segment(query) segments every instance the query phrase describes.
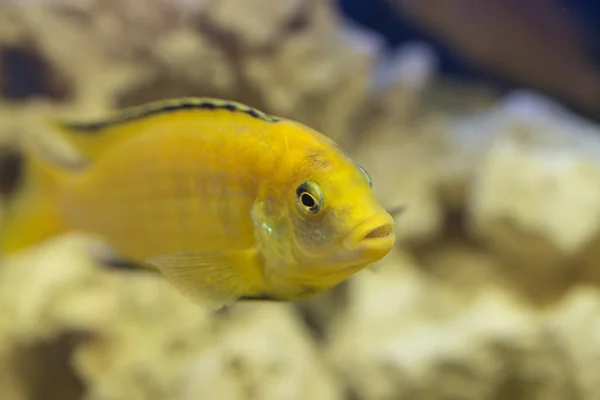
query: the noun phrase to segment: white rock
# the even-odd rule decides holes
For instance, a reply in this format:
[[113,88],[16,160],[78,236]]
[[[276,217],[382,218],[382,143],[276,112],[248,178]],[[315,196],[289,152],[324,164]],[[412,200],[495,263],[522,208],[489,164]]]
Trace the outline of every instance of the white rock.
[[[576,255],[598,232],[600,225],[600,127],[571,114],[554,103],[539,96],[525,93],[517,93],[507,98],[501,105],[486,114],[459,121],[452,133],[457,133],[455,145],[458,151],[453,157],[470,152],[474,175],[466,208],[472,216],[475,227],[484,237],[488,232],[487,227],[503,219],[515,224],[518,229],[545,238],[566,255]],[[479,148],[480,155],[473,156]]]
[[389,55],[382,57],[373,72],[373,90],[380,90],[388,88],[392,85],[397,85],[407,89],[420,90],[432,81],[437,71],[438,63],[437,56],[431,46],[420,42],[412,42],[403,45]]
[[595,366],[600,365],[600,292],[596,287],[585,286],[576,288],[554,308],[548,311],[544,320],[544,329],[549,339],[553,342],[568,369],[573,375],[573,385],[579,391],[581,398],[590,399],[595,398],[600,391],[600,370]]
[[361,399],[386,399],[410,397],[433,398],[447,398],[482,399],[491,398],[497,388],[495,382],[503,377],[502,365],[495,361],[495,347],[502,344],[510,347],[527,346],[534,342],[536,335],[535,319],[522,305],[512,300],[509,293],[498,289],[485,291],[467,305],[454,293],[417,272],[409,259],[401,254],[386,260],[389,264],[375,274],[361,274],[351,282],[351,301],[346,312],[333,327],[334,339],[330,352],[331,360],[343,374]]

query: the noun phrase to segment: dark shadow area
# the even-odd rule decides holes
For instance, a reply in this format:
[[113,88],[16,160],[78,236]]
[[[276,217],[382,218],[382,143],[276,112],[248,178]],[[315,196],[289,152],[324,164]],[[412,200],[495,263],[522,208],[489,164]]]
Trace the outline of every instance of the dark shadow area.
[[79,333],[64,333],[52,340],[37,343],[29,347],[25,347],[15,350],[13,360],[18,376],[23,379],[23,385],[28,389],[28,400],[81,400],[85,394],[85,387],[82,381],[77,377],[72,365],[72,353],[74,349],[86,336]]
[[24,101],[37,97],[44,97],[61,101],[68,99],[72,91],[65,79],[34,46],[8,46],[0,49],[0,95],[12,101]]
[[10,148],[0,148],[0,198],[8,198],[12,195],[19,185],[22,169],[22,156],[17,150]]
[[[389,50],[393,50],[408,42],[419,41],[427,43],[435,52],[438,58],[440,74],[445,77],[455,80],[476,84],[483,82],[491,85],[500,91],[528,88],[545,92],[571,111],[589,119],[600,122],[600,100],[581,93],[576,96],[563,93],[572,77],[565,76],[560,86],[562,91],[556,91],[556,85],[542,84],[531,81],[531,76],[510,76],[505,72],[500,72],[475,61],[458,51],[450,39],[446,41],[442,40],[431,31],[400,12],[391,4],[391,0],[337,0],[337,4],[342,13],[352,22],[378,33],[384,38]],[[571,32],[565,32],[562,26],[546,25],[545,28],[553,27],[563,34],[547,40],[569,40],[565,36],[577,37],[577,42],[591,60],[600,70],[600,2],[593,0],[556,0],[547,4],[560,12],[574,27]],[[534,27],[544,19],[540,7],[543,2],[528,1],[521,6],[519,2],[506,2],[505,8],[514,8],[515,15],[519,15],[519,7],[530,11],[530,24]],[[532,37],[528,42],[525,37],[523,45],[531,47],[531,52],[539,52],[536,57],[532,56],[529,62],[533,64],[540,64],[541,56],[546,53],[532,45]],[[499,43],[498,39],[487,44],[505,52],[507,48],[518,48],[514,43]],[[457,13],[475,12],[471,3],[463,0],[464,10],[456,10]],[[565,52],[564,46],[557,42],[555,62],[561,60],[561,53]],[[509,70],[513,68],[507,63],[499,69]],[[486,60],[498,66],[499,60]],[[491,22],[502,23],[500,16],[496,22],[492,17]],[[577,88],[571,84],[571,91],[582,90]],[[525,61],[518,60],[521,70]],[[531,32],[522,34],[533,36]],[[515,50],[514,55],[522,54]],[[545,67],[538,65],[538,70]],[[577,64],[571,63],[572,67]]]
[[321,344],[328,342],[331,339],[327,330],[330,320],[346,310],[350,295],[348,282],[347,280],[334,287],[311,298],[294,303],[294,309],[300,319],[308,329],[308,331],[314,340]]

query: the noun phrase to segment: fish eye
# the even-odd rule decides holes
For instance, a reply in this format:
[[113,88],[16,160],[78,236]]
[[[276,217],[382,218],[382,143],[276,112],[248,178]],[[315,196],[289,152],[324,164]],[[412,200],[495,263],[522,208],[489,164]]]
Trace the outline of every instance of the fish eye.
[[322,192],[320,188],[316,183],[309,181],[305,181],[298,186],[296,190],[296,199],[297,203],[301,210],[307,213],[311,214],[315,214],[319,213],[322,209],[324,204]]
[[372,180],[369,174],[363,166],[357,165],[358,169],[361,171],[370,187],[372,187]]

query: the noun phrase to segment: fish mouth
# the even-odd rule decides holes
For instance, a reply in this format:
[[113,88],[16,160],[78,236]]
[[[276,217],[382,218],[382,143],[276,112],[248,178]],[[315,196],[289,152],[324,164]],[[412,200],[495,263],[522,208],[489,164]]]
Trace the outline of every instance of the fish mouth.
[[351,251],[363,250],[369,252],[385,253],[389,252],[395,243],[394,220],[388,213],[377,213],[360,224],[355,228],[343,243],[344,248]]

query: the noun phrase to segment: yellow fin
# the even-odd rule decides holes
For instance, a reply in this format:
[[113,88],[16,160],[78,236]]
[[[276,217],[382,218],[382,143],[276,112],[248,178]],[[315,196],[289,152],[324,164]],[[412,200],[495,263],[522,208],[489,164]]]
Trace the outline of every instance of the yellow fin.
[[215,112],[223,112],[255,118],[268,123],[273,123],[279,121],[279,119],[249,106],[237,102],[212,98],[202,98],[187,97],[156,101],[116,111],[106,118],[93,121],[65,121],[47,118],[46,123],[56,130],[58,134],[82,155],[91,160],[95,159],[115,144],[144,131],[144,127],[148,119],[158,116],[184,112],[200,115],[208,115]]
[[168,281],[184,295],[190,298],[200,305],[216,310],[231,304],[241,297],[255,294],[259,283],[255,272],[258,265],[258,254],[254,249],[244,251],[215,251],[176,253],[171,255],[158,256],[147,261],[151,265],[155,266]]
[[77,154],[89,160],[87,161],[96,159],[108,149],[126,137],[130,136],[136,132],[135,128],[131,126],[107,127],[100,128],[87,132],[83,127],[88,126],[82,123],[81,125],[68,123],[61,120],[51,118],[47,118],[44,122],[48,125],[66,142],[73,147]]
[[20,184],[15,193],[7,201],[5,209],[0,222],[0,252],[6,255],[36,244],[47,238],[61,233],[67,230],[57,208],[56,201],[56,187],[60,179],[61,172],[44,163],[27,148],[23,155],[23,171],[20,179]]

